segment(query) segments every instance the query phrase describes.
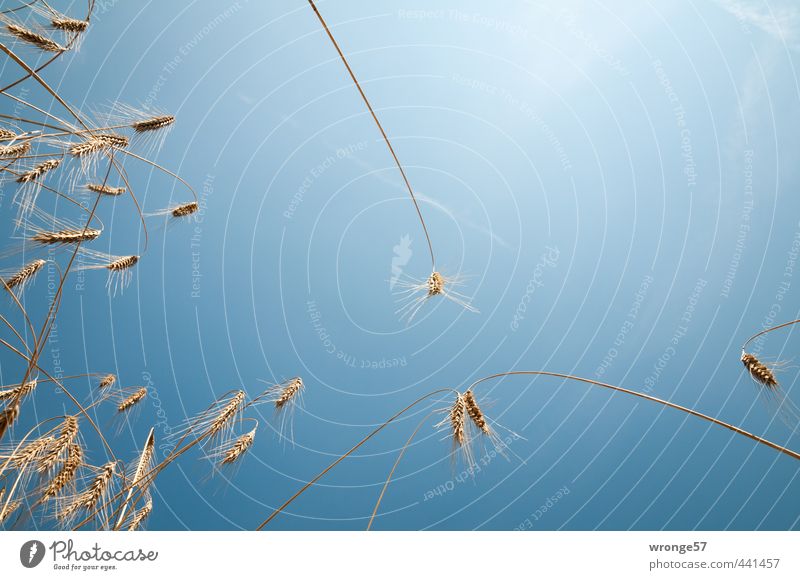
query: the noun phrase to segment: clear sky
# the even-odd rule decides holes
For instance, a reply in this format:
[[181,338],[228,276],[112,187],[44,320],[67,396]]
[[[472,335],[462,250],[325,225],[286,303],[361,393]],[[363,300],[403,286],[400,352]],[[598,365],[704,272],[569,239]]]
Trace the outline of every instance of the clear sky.
[[[318,4],[373,104],[420,199],[441,272],[465,278],[460,289],[481,312],[471,313],[446,300],[432,299],[408,326],[396,316],[397,276],[425,279],[431,270],[424,236],[399,174],[370,116],[308,4],[303,1],[99,2],[81,49],[48,69],[46,77],[67,100],[86,112],[120,101],[174,113],[178,120],[155,159],[193,184],[203,207],[196,223],[150,223],[148,248],[129,197],[101,208],[107,236],[98,247],[119,254],[143,253],[131,285],[121,296],[107,297],[102,273],[90,272],[64,296],[56,343],[44,351],[45,362],[60,361],[65,374],[115,371],[124,385],[150,385],[150,394],[134,423],[113,439],[122,456],[131,457],[154,423],[157,440],[232,387],[255,395],[268,384],[299,375],[305,380],[305,407],[294,415],[294,448],[274,435],[275,418],[265,406],[254,448],[236,472],[209,478],[210,465],[194,452],[158,476],[150,529],[252,529],[295,490],[376,425],[424,393],[443,387],[462,389],[478,377],[510,370],[543,370],[574,374],[647,392],[726,420],[788,447],[800,448],[800,439],[766,406],[739,361],[741,343],[763,325],[797,318],[800,301],[800,204],[798,200],[800,7],[790,0],[570,1],[322,1]],[[516,434],[507,455],[486,460],[472,478],[451,462],[450,445],[429,418],[401,461],[374,526],[378,529],[800,529],[798,462],[691,416],[579,383],[520,376],[483,384],[476,392],[489,417]],[[428,411],[448,405],[441,401],[419,407],[368,443],[270,524],[276,529],[363,529],[397,452]],[[186,189],[145,165],[125,162],[146,213],[188,200]],[[764,360],[792,360],[800,345],[796,331],[772,333],[758,348]],[[41,416],[66,403],[43,389],[31,404]],[[798,405],[797,366],[786,366],[778,378]],[[20,369],[4,351],[1,380],[12,383]],[[46,299],[47,283],[36,283],[27,302]],[[6,188],[0,212],[10,220],[12,191]]]

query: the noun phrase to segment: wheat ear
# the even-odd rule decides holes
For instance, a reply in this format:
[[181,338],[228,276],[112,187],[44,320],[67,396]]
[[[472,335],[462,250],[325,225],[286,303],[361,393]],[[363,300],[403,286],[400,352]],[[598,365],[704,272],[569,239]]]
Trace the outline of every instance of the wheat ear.
[[15,180],[19,183],[26,183],[34,181],[50,171],[57,168],[61,163],[61,159],[57,158],[49,159],[39,164],[29,171],[22,174]]
[[25,265],[16,273],[4,281],[6,285],[9,289],[12,289],[23,286],[33,278],[46,263],[46,261],[42,259],[37,259]]
[[758,360],[758,358],[753,355],[742,351],[741,360],[753,379],[766,386],[772,388],[777,387],[778,383],[772,370]]
[[132,123],[131,127],[138,133],[154,131],[170,126],[175,122],[175,117],[170,115],[160,115]]
[[75,33],[79,33],[83,32],[88,28],[89,22],[84,20],[65,17],[59,17],[51,19],[51,27],[68,32]]
[[30,149],[30,141],[26,141],[18,144],[4,146],[0,146],[0,158],[18,158],[28,153]]
[[153,503],[151,498],[149,498],[146,504],[139,510],[135,512],[131,520],[131,522],[128,528],[128,531],[136,531],[151,513],[153,509]]
[[87,229],[67,229],[56,231],[41,231],[32,236],[30,240],[43,245],[63,245],[95,240],[101,235],[102,231],[98,229],[85,228]]
[[150,481],[142,482],[143,477],[147,474],[154,456],[154,428],[151,428],[140,456],[138,463],[128,490],[127,496],[120,510],[120,516],[114,529],[119,529],[122,525],[124,521],[128,505],[132,496],[136,486],[140,486],[143,493]]
[[147,387],[142,387],[136,391],[132,394],[120,402],[116,410],[120,413],[124,412],[130,409],[141,401],[146,397],[147,393]]
[[123,187],[114,187],[102,184],[88,183],[86,187],[89,191],[109,196],[118,196],[125,193],[126,189]]
[[256,432],[256,428],[236,439],[230,447],[223,452],[223,457],[219,464],[224,465],[230,465],[236,462],[240,457],[246,453],[249,448],[253,445]]
[[68,485],[73,482],[79,469],[83,463],[83,451],[81,446],[75,443],[71,443],[68,447],[67,452],[67,456],[62,468],[51,481],[43,493],[43,499],[55,496]]
[[113,386],[116,381],[116,376],[113,374],[108,374],[103,376],[98,384],[98,389],[105,389],[109,387]]
[[7,23],[6,28],[9,33],[17,38],[34,46],[44,51],[51,52],[64,52],[66,49],[53,40],[33,31],[13,23]]

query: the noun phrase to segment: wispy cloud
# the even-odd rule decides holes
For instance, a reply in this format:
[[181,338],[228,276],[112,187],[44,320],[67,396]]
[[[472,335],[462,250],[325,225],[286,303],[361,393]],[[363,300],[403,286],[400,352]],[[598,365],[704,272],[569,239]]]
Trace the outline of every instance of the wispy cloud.
[[719,6],[734,16],[745,26],[758,29],[768,34],[774,38],[785,42],[793,49],[800,48],[800,6],[793,0],[789,2],[780,2],[765,0],[714,0]]

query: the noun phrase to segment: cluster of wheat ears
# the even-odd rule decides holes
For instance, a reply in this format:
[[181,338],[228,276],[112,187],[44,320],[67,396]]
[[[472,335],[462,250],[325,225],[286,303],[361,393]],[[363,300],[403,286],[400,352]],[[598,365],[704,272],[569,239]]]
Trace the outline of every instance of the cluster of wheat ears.
[[[84,114],[63,100],[41,75],[60,56],[77,49],[90,24],[94,1],[88,0],[86,13],[78,17],[62,14],[41,0],[0,12],[0,48],[7,58],[3,70],[19,69],[19,78],[1,82],[0,95],[13,105],[14,114],[0,114],[0,181],[15,190],[12,247],[1,258],[18,263],[2,272],[2,287],[10,298],[0,320],[8,336],[0,341],[4,349],[25,363],[20,382],[0,387],[0,527],[24,527],[35,517],[41,526],[68,529],[141,530],[155,507],[151,490],[157,475],[191,449],[198,448],[220,469],[240,463],[254,443],[258,421],[247,413],[260,404],[272,405],[284,437],[294,409],[301,403],[305,383],[298,377],[268,387],[252,398],[243,389],[226,392],[203,411],[185,421],[159,448],[169,450],[157,458],[154,428],[150,430],[137,455],[126,461],[116,455],[110,440],[93,418],[101,405],[127,423],[148,396],[147,387],[122,386],[115,375],[101,372],[55,378],[39,360],[52,331],[69,274],[78,270],[106,270],[109,293],[123,291],[142,256],[129,248],[118,256],[91,248],[104,238],[100,215],[105,205],[125,195],[133,201],[146,236],[146,217],[190,221],[199,209],[194,190],[182,178],[148,158],[147,153],[157,151],[176,118],[164,113],[116,103],[105,111]],[[443,415],[434,425],[452,444],[451,452],[472,463],[474,442],[484,438],[502,452],[498,424],[485,415],[475,391],[486,381],[519,375],[554,377],[630,395],[710,422],[798,460],[798,453],[710,415],[638,391],[553,371],[511,371],[480,378],[463,390],[445,388],[426,393],[384,421],[281,504],[256,529],[262,529],[321,478],[392,423],[416,407],[450,399],[445,408],[426,415],[402,447],[378,497],[367,529],[371,527],[397,466],[417,433],[437,412]],[[393,146],[335,38],[312,0],[308,0],[374,121],[400,173],[418,217],[430,251],[432,273],[423,280],[405,282],[398,313],[409,322],[429,299],[443,297],[473,311],[467,298],[452,289],[457,280],[437,272],[431,239],[409,180]],[[183,202],[148,213],[141,210],[124,164],[143,163],[179,182],[188,196]],[[764,334],[800,322],[796,320],[757,333],[744,344],[741,361],[777,414],[794,428],[799,416],[777,381],[774,370],[744,348]],[[22,434],[19,424],[29,398],[51,394],[57,386],[71,405],[71,413],[43,419]],[[39,309],[42,319],[34,321],[33,308],[22,293],[48,267],[57,272],[56,290]],[[77,378],[94,383],[89,397],[73,392],[70,383]],[[88,449],[81,430],[89,430],[101,449]],[[35,104],[36,93],[55,104],[48,110]],[[103,457],[102,464],[92,464],[92,457]],[[15,90],[22,85],[32,85],[26,91]]]

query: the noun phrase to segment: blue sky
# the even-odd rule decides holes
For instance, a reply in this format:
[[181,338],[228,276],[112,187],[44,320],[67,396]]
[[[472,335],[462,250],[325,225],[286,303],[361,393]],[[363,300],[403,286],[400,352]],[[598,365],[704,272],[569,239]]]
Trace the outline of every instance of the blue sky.
[[[144,252],[131,285],[122,296],[107,297],[101,273],[87,272],[85,289],[71,288],[62,305],[58,329],[65,374],[116,371],[125,385],[150,384],[150,396],[135,422],[114,440],[129,457],[154,423],[157,439],[233,387],[257,394],[264,384],[300,375],[306,382],[305,408],[294,417],[295,447],[271,433],[275,420],[266,407],[252,452],[228,483],[194,453],[159,476],[151,529],[252,529],[282,501],[374,426],[416,398],[441,386],[462,389],[478,377],[510,370],[547,370],[607,381],[698,409],[792,448],[800,441],[764,404],[739,361],[741,343],[763,325],[797,318],[800,269],[792,262],[800,232],[797,50],[800,46],[800,8],[789,1],[576,2],[319,2],[319,6],[368,94],[418,194],[442,273],[461,276],[478,314],[432,299],[409,326],[397,318],[392,276],[427,277],[431,267],[420,225],[392,159],[339,59],[306,2],[101,2],[81,49],[47,70],[47,77],[68,101],[87,111],[118,100],[172,112],[179,119],[156,159],[195,186],[204,207],[196,223],[150,223],[147,249],[130,198],[103,208],[107,247],[120,254]],[[689,416],[578,383],[520,377],[483,384],[477,393],[491,418],[521,436],[510,444],[510,459],[492,458],[470,479],[450,462],[449,446],[430,418],[401,462],[375,525],[377,529],[797,529],[800,525],[798,465],[789,458]],[[271,524],[276,529],[363,529],[396,453],[422,418],[441,402],[414,411],[373,440]],[[138,198],[148,212],[187,200],[187,190],[145,165],[127,162]],[[800,342],[789,328],[764,340],[760,354],[766,360],[793,359]],[[40,414],[59,408],[63,401],[40,394],[32,404]],[[779,377],[792,399],[797,369],[789,366]],[[3,353],[3,382],[19,370]],[[28,303],[46,298],[46,283],[28,293]]]

